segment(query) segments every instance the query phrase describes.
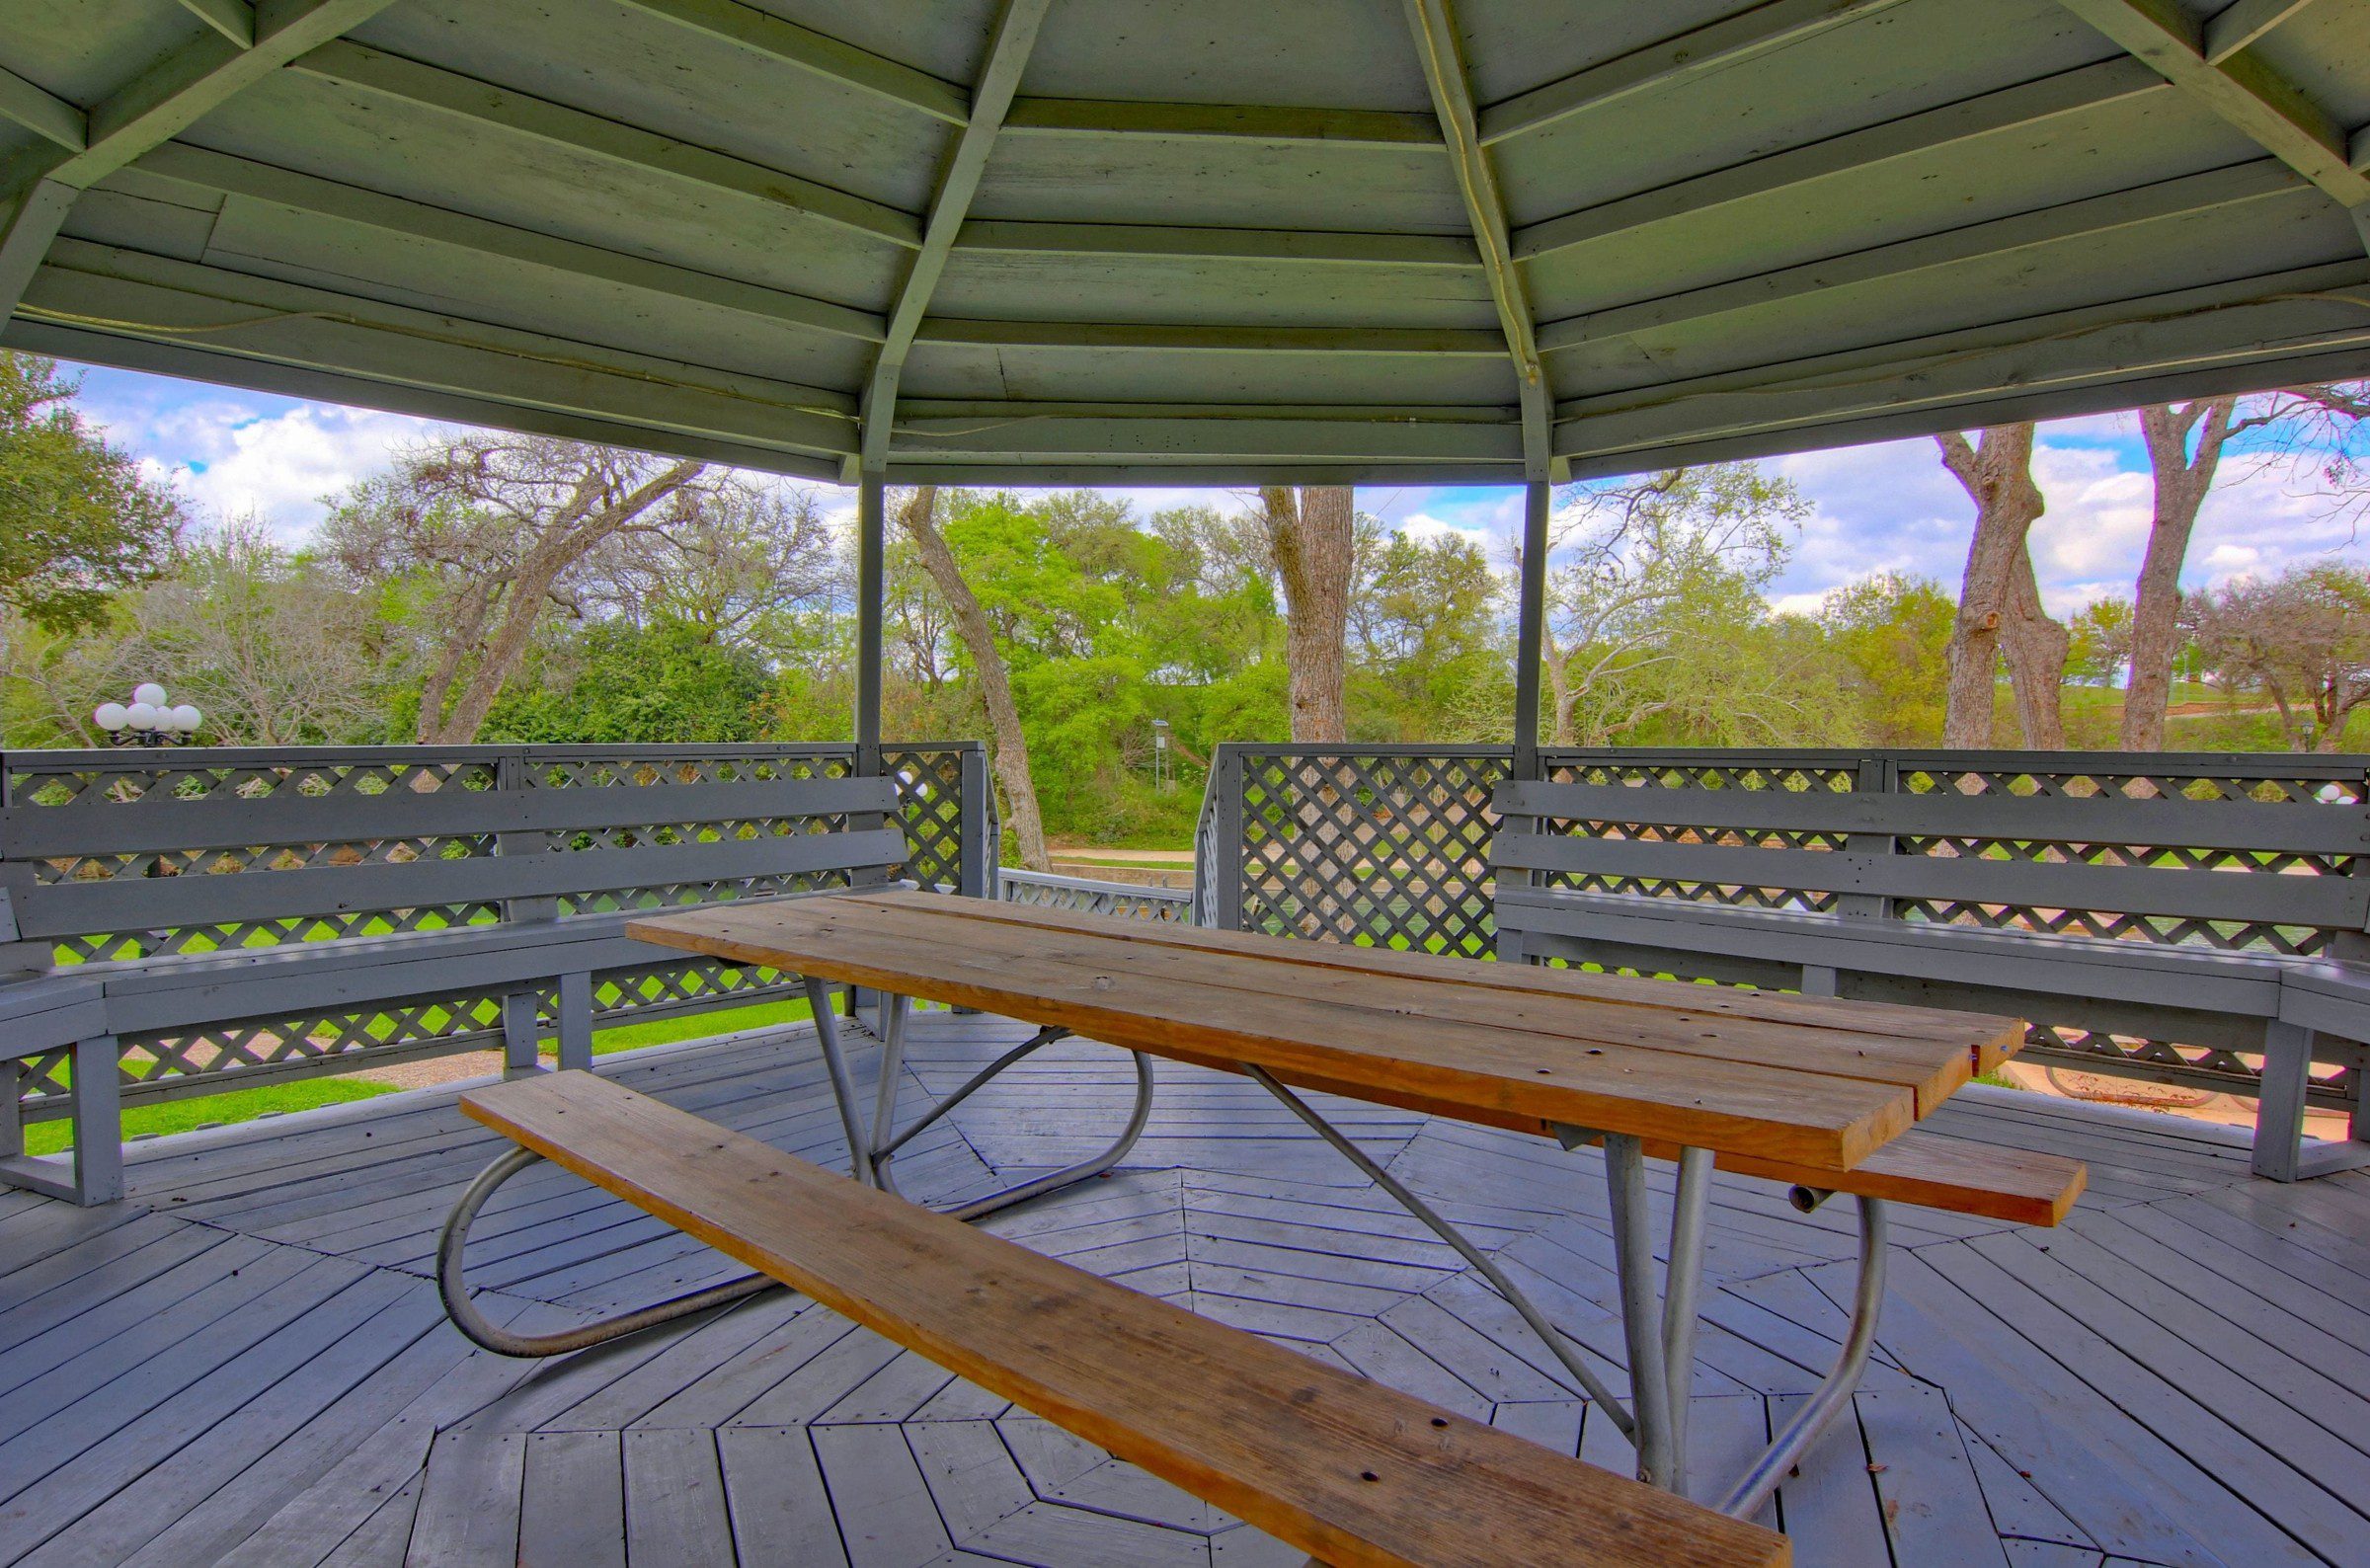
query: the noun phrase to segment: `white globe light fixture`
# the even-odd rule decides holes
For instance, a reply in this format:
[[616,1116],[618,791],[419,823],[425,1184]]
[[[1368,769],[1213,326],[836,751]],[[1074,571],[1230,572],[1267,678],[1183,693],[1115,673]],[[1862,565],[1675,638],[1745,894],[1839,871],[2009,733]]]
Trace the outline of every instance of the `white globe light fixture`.
[[204,718],[199,708],[189,704],[172,705],[168,691],[159,683],[144,680],[134,687],[129,704],[112,701],[100,704],[93,712],[94,723],[117,745],[166,745],[195,734]]

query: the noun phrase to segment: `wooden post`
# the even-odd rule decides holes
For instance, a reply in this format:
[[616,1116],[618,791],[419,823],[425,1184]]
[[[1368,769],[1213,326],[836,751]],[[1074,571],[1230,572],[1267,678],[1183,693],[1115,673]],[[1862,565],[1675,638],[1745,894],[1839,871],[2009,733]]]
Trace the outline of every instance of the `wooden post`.
[[859,478],[856,680],[853,727],[859,776],[874,776],[879,773],[882,729],[883,648],[885,613],[885,472],[877,468],[866,468]]
[[77,1042],[73,1049],[73,1124],[76,1201],[85,1207],[118,1201],[123,1195],[119,1047],[114,1035],[100,1035]]
[[1243,768],[1240,750],[1222,743],[1214,756],[1211,783],[1215,805],[1210,862],[1207,872],[1212,878],[1211,908],[1216,925],[1221,929],[1241,930],[1244,901],[1242,882],[1243,850]]
[[960,829],[957,890],[963,896],[988,899],[997,898],[997,866],[990,849],[989,822],[993,809],[988,777],[988,762],[984,745],[970,745],[958,750]]
[[1539,779],[1540,719],[1550,487],[1543,479],[1526,483],[1516,656],[1516,687],[1513,752],[1513,777],[1526,780]]
[[[539,1071],[542,1030],[536,988],[531,986],[505,994],[502,1009],[506,1076]],[[556,896],[503,900],[500,918],[507,924],[548,923],[557,920],[559,905]],[[514,831],[495,834],[495,856],[504,859],[547,854],[551,835],[541,831]],[[531,787],[530,768],[523,749],[499,756],[496,762],[496,789],[503,794],[521,792]]]

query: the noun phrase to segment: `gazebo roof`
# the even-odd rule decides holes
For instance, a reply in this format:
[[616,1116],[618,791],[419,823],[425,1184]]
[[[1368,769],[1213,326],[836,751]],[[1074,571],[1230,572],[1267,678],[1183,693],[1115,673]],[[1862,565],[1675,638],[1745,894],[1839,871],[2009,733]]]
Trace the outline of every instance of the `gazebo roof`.
[[942,482],[1523,481],[1787,449],[2370,371],[2370,0],[0,0],[0,193],[18,196],[0,252],[8,345],[83,359],[840,479],[862,466]]

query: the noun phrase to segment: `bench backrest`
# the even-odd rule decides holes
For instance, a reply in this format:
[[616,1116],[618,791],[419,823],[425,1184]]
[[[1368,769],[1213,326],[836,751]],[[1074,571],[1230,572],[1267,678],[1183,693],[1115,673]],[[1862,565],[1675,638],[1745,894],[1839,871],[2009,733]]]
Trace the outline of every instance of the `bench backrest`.
[[702,768],[672,772],[663,758],[589,776],[582,767],[551,768],[516,753],[434,774],[354,772],[290,784],[287,771],[185,800],[166,790],[129,801],[98,789],[61,802],[20,801],[0,809],[0,876],[18,940],[96,959],[402,932],[851,886],[882,881],[906,859],[896,781],[885,777],[813,777],[808,770],[747,768],[721,781]]
[[1499,787],[1492,866],[1527,884],[1720,902],[1739,902],[2233,946],[2317,949],[2331,932],[2361,933],[2370,919],[2370,812],[2361,804],[2161,796],[1972,793],[1956,791],[1716,788],[1522,781]]

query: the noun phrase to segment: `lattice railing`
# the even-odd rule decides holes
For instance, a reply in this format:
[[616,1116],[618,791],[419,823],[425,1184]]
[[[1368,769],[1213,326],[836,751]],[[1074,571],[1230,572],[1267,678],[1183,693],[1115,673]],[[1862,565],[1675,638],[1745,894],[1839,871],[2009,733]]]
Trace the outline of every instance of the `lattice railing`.
[[[1488,797],[1512,766],[1509,747],[1227,745],[1219,748],[1197,837],[1197,902],[1205,922],[1308,937],[1494,957],[1488,851],[1497,823]],[[2370,799],[2364,757],[2338,756],[1557,748],[1541,752],[1541,775],[1549,780],[1670,792],[1736,790],[1994,794],[2077,800],[2110,797],[2361,809]],[[1625,875],[1538,874],[1541,884],[1587,891],[1765,907],[1833,911],[1847,899],[1899,918],[2264,953],[2362,956],[2363,936],[2308,926],[2175,918],[2106,910],[1938,902]],[[1909,833],[1880,840],[1889,853],[2212,870],[2236,875],[2355,876],[2370,873],[2353,855],[2269,853],[2081,837],[2098,823],[2069,810],[2067,836],[2048,840]],[[2093,1071],[2252,1093],[2259,1075],[2247,1048],[2087,1029],[2041,1018],[2030,1033],[2028,1056]],[[1573,836],[1820,851],[1871,847],[1838,832],[1689,826],[1685,808],[1659,797],[1633,823],[1555,823]],[[2358,1070],[2324,1067],[2311,1095],[2317,1104],[2352,1104],[2362,1088]]]
[[1485,957],[1493,947],[1487,853],[1495,823],[1490,794],[1506,776],[1508,761],[1503,747],[1434,751],[1419,747],[1298,748],[1225,746],[1213,776],[1215,840],[1225,880],[1212,913],[1219,925],[1401,948]]
[[1000,874],[1000,897],[1008,902],[1117,917],[1182,924],[1194,923],[1194,896],[1186,891],[1007,869]]
[[[13,751],[0,758],[0,788],[9,807],[104,813],[101,842],[119,828],[124,847],[15,863],[38,884],[93,884],[135,878],[272,875],[280,871],[672,846],[841,828],[844,817],[694,819],[668,797],[678,786],[845,778],[856,770],[853,745],[361,748]],[[502,1038],[502,995],[462,991],[347,1011],[325,1010],[186,1029],[122,1034],[127,1102],[235,1087],[253,1081],[373,1066],[494,1045]],[[435,930],[439,928],[846,886],[846,872],[826,872],[616,888],[543,901],[505,901],[414,907],[352,906],[331,914],[70,934],[52,943],[57,967]],[[926,885],[983,896],[991,890],[996,824],[979,743],[938,743],[886,747],[883,765],[896,775],[909,856],[905,874]],[[636,790],[632,821],[586,831],[458,831],[415,837],[319,836],[317,805],[396,794],[493,796],[500,791]],[[601,1025],[758,1000],[787,992],[783,976],[691,958],[594,977],[594,1018]],[[155,847],[158,829],[141,830],[146,808],[234,801],[254,813],[254,842],[225,850]],[[26,1120],[56,1118],[71,1104],[64,1052],[26,1060],[20,1081]],[[276,823],[286,802],[306,802],[309,838],[292,837]],[[547,986],[538,1003],[546,1021],[556,1016],[556,997]]]

